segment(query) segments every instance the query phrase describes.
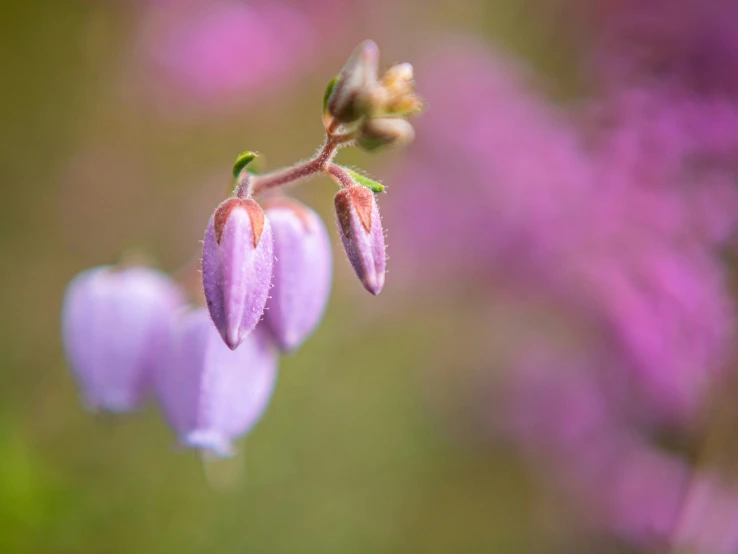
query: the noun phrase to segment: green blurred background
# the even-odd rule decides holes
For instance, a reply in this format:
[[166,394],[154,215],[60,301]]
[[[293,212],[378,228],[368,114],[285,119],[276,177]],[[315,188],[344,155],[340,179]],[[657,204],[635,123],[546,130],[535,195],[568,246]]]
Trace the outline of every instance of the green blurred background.
[[[370,36],[381,44],[384,63],[413,59],[435,35],[466,33],[502,41],[533,58],[550,74],[567,75],[567,49],[548,50],[549,39],[517,3],[470,1],[398,4],[394,18],[357,19],[315,67],[308,68],[298,83],[225,114],[190,118],[159,114],[126,85],[131,37],[139,23],[140,7],[113,1],[31,0],[4,6],[0,36],[2,145],[0,156],[3,193],[0,222],[1,257],[0,398],[0,553],[371,553],[508,553],[537,551],[539,533],[557,533],[541,523],[561,518],[554,507],[541,507],[518,458],[485,439],[464,414],[469,391],[457,375],[490,366],[488,305],[479,302],[473,282],[454,282],[427,292],[392,284],[392,237],[387,288],[379,298],[370,298],[355,280],[341,250],[336,249],[336,284],[324,324],[297,354],[283,359],[277,391],[265,418],[242,444],[242,454],[234,460],[204,464],[195,452],[179,451],[154,406],[126,419],[109,419],[84,412],[64,360],[59,339],[59,312],[65,285],[77,271],[114,260],[122,250],[133,247],[146,252],[162,269],[175,270],[196,253],[207,217],[228,188],[229,167],[237,152],[251,148],[266,154],[269,169],[307,157],[321,141],[319,106],[323,88],[358,41]],[[297,193],[332,223],[332,183],[319,178]],[[373,157],[352,151],[341,158],[384,178],[402,152]]]

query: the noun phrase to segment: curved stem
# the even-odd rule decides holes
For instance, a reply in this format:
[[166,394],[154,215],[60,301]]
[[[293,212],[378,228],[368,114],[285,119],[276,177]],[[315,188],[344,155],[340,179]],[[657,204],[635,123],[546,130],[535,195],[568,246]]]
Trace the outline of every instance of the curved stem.
[[342,188],[347,188],[356,185],[355,181],[345,169],[335,164],[331,163],[325,170]]
[[317,155],[313,158],[305,162],[300,163],[294,166],[271,173],[252,177],[249,187],[247,184],[248,195],[257,195],[269,189],[298,181],[317,173],[326,170],[335,156],[341,144],[341,139],[337,140],[332,137],[328,136],[323,146]]

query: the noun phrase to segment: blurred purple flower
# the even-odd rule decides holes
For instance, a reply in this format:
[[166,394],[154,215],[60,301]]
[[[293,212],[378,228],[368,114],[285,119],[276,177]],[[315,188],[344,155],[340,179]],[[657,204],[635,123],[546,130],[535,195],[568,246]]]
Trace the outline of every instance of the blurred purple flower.
[[164,273],[144,267],[119,268],[104,266],[88,270],[76,276],[69,285],[65,296],[62,317],[63,342],[70,365],[78,380],[87,406],[112,412],[126,412],[136,408],[150,384],[157,366],[171,343],[171,327],[174,312],[183,300],[177,287]]
[[[545,293],[599,329],[613,344],[619,370],[630,374],[656,418],[680,422],[694,416],[711,381],[725,366],[734,311],[726,286],[725,271],[715,250],[734,234],[738,217],[738,194],[721,157],[726,141],[716,139],[711,149],[659,107],[655,99],[634,90],[611,105],[601,98],[558,109],[532,90],[523,70],[479,45],[458,44],[433,55],[431,65],[417,72],[426,79],[421,85],[432,108],[418,123],[418,141],[408,161],[391,180],[400,183],[387,217],[396,217],[395,245],[408,273],[413,261],[417,270],[411,277],[477,273],[482,278],[513,282],[538,294]],[[698,122],[697,110],[689,116]]]
[[[527,300],[555,306],[563,321],[571,320],[592,333],[579,335],[575,356],[508,367],[507,432],[533,460],[547,459],[547,477],[563,484],[597,525],[632,543],[646,547],[680,546],[711,554],[738,551],[736,534],[738,491],[717,485],[698,502],[689,496],[711,478],[678,455],[661,450],[649,435],[655,430],[694,428],[700,421],[709,392],[729,368],[735,309],[721,250],[730,247],[738,226],[738,107],[730,79],[719,70],[682,59],[690,47],[701,47],[685,35],[676,34],[674,57],[668,71],[648,71],[624,50],[607,52],[604,41],[597,55],[621,55],[634,64],[628,78],[600,79],[596,93],[559,107],[538,90],[528,70],[479,44],[457,43],[430,53],[430,63],[418,65],[419,84],[432,109],[418,123],[418,141],[390,181],[398,184],[385,216],[391,220],[397,263],[415,292],[419,282],[442,278],[465,285],[471,275],[488,288],[511,286]],[[655,4],[627,1],[612,8],[626,10]],[[656,12],[660,22],[669,27],[672,7]],[[541,338],[531,330],[530,339],[540,348]],[[738,76],[738,68],[728,64],[723,70]]]
[[738,38],[735,32],[735,25],[738,20],[738,4],[732,0],[599,0],[584,4],[578,1],[573,2],[574,8],[588,15],[588,42],[596,65],[595,75],[604,76],[608,87],[617,86],[617,81],[631,86],[634,80],[640,81],[669,82],[681,87],[688,87],[699,93],[738,93]]
[[505,413],[508,435],[524,447],[534,460],[547,460],[541,468],[549,479],[554,476],[559,489],[574,500],[586,521],[634,544],[658,551],[675,548],[710,554],[728,554],[738,550],[738,491],[708,473],[692,467],[677,455],[659,450],[636,431],[627,415],[628,400],[598,364],[609,364],[609,357],[572,360],[541,355],[521,360],[512,371]]
[[267,204],[266,215],[272,225],[275,259],[272,280],[272,290],[265,309],[265,323],[275,341],[283,352],[293,351],[313,332],[323,315],[330,295],[332,276],[332,252],[331,241],[324,223],[316,212],[294,200],[278,199]]
[[180,315],[176,331],[174,347],[167,362],[161,365],[155,383],[158,398],[165,416],[183,445],[209,451],[220,456],[232,455],[232,441],[248,433],[261,418],[269,403],[276,383],[278,356],[265,331],[260,326],[247,337],[237,350],[231,350],[225,345],[211,321],[206,310],[201,308]]

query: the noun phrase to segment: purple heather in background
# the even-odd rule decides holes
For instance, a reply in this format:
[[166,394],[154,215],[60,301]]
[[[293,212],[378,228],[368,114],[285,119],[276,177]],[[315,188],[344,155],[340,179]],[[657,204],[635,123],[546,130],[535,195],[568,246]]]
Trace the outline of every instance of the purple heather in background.
[[114,412],[128,412],[138,407],[150,384],[151,376],[170,345],[173,314],[183,300],[177,287],[166,274],[144,267],[120,267],[103,266],[88,270],[76,276],[68,286],[64,301],[62,317],[62,330],[63,342],[70,365],[79,383],[85,402],[90,409]]
[[273,338],[283,352],[293,352],[313,332],[323,316],[329,299],[332,280],[332,244],[324,223],[315,211],[292,199],[280,198],[266,202],[266,215],[272,227],[275,257],[272,280],[272,287],[265,311],[264,321]]
[[555,477],[560,493],[565,493],[578,505],[584,522],[608,531],[634,544],[658,552],[667,547],[709,554],[730,554],[738,550],[738,490],[715,473],[693,467],[678,454],[660,449],[634,427],[628,409],[634,401],[605,368],[611,362],[609,353],[603,351],[580,359],[569,359],[555,355],[527,357],[515,364],[508,383],[504,418],[509,436],[534,459],[546,459],[546,478]]
[[[586,118],[604,107],[601,97],[567,110],[551,106],[526,86],[520,69],[499,55],[477,45],[457,44],[433,56],[433,65],[420,73],[428,76],[423,88],[434,109],[421,122],[420,141],[393,180],[404,183],[387,218],[398,218],[395,244],[403,260],[418,264],[412,278],[453,272],[515,283],[549,295],[602,330],[619,349],[621,370],[629,374],[657,419],[683,423],[699,414],[700,401],[712,381],[724,368],[730,344],[733,308],[726,285],[725,269],[715,250],[733,235],[738,217],[738,196],[730,184],[732,176],[718,164],[693,166],[689,157],[682,156],[683,144],[670,145],[679,135],[670,132],[669,122],[641,117],[616,118],[617,125]],[[465,133],[451,137],[442,130],[463,120]],[[661,152],[639,142],[647,139],[660,147]],[[450,183],[464,183],[448,194]]]
[[263,314],[269,292],[272,275],[273,257],[273,243],[271,226],[261,207],[252,199],[229,198],[216,209],[207,227],[203,246],[202,273],[205,296],[212,319],[228,347],[234,350],[256,326]]
[[271,399],[277,376],[278,355],[262,326],[250,333],[236,350],[230,350],[224,343],[205,309],[198,308],[181,315],[176,329],[174,347],[166,364],[162,364],[155,380],[155,387],[163,413],[183,445],[209,451],[219,456],[229,456],[233,452],[232,441],[248,433],[261,418]]
[[488,288],[512,285],[522,297],[542,299],[593,332],[577,346],[579,362],[527,368],[512,364],[504,374],[526,394],[512,394],[510,432],[531,458],[556,460],[546,473],[584,503],[582,512],[622,539],[644,548],[687,547],[712,554],[738,550],[738,492],[679,454],[665,451],[653,438],[655,431],[695,432],[705,419],[705,401],[730,368],[735,312],[722,250],[732,248],[738,220],[738,95],[738,54],[736,2],[635,1],[587,3],[595,30],[585,63],[594,61],[586,94],[559,106],[547,98],[532,72],[498,51],[464,40],[435,45],[427,64],[419,63],[420,86],[433,109],[418,125],[419,140],[391,180],[400,184],[386,215],[394,229],[394,246],[413,291],[421,279],[475,279]]
[[345,250],[349,260],[357,276],[368,291],[375,295],[379,294],[384,285],[385,277],[385,262],[386,256],[383,230],[377,202],[372,192],[367,188],[360,186],[353,186],[342,190],[337,193],[334,200],[339,232]]

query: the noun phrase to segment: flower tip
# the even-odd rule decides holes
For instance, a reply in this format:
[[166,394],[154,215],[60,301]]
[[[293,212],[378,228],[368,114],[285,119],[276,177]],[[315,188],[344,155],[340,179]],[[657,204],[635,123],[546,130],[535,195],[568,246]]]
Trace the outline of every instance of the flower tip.
[[365,279],[362,282],[367,291],[376,296],[380,293],[383,288],[384,284],[384,274],[377,275],[367,275]]
[[371,57],[378,57],[379,53],[379,48],[376,42],[371,39],[366,39],[360,43],[356,49],[356,52],[360,52],[362,56]]
[[184,446],[197,449],[211,453],[218,457],[223,458],[233,457],[235,454],[231,441],[221,434],[212,430],[199,430],[197,429],[186,434],[181,441]]
[[240,322],[237,322],[236,325],[230,326],[226,329],[226,332],[223,337],[225,343],[228,348],[233,351],[237,349],[239,345],[243,342],[244,337],[240,336]]

